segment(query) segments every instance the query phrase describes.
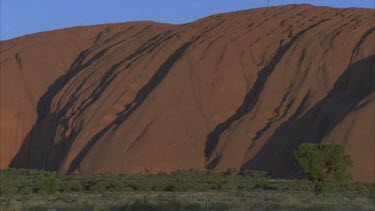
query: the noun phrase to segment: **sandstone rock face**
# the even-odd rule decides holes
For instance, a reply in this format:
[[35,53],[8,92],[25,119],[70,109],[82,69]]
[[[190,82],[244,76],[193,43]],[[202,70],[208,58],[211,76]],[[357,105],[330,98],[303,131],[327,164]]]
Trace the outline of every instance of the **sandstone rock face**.
[[212,16],[185,25],[174,25],[140,22],[73,28],[27,36],[1,43],[1,167],[43,168],[68,173],[79,172],[85,174],[106,173],[154,173],[193,168],[223,171],[229,168],[246,168],[267,170],[277,177],[294,177],[300,173],[293,160],[292,152],[302,142],[345,144],[355,163],[352,172],[355,179],[361,181],[375,181],[375,140],[374,136],[375,114],[375,25],[374,10],[360,9],[338,9],[305,5],[289,5],[264,9],[256,9]]
[[33,126],[37,118],[37,108],[40,97],[46,92],[48,87],[59,77],[67,73],[67,71],[79,52],[89,47],[94,40],[95,37],[103,27],[99,26],[97,27],[80,27],[45,33],[40,33],[19,38],[7,41],[0,41],[0,121],[0,168],[6,168],[14,157],[23,143],[26,136]]

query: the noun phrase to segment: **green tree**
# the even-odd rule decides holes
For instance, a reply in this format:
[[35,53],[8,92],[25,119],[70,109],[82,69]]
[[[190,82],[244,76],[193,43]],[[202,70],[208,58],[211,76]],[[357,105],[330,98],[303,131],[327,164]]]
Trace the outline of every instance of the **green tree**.
[[345,153],[345,147],[341,145],[332,144],[322,145],[303,143],[295,150],[294,155],[299,165],[301,166],[308,177],[312,182],[314,186],[314,192],[317,196],[328,190],[333,185],[342,185],[350,179],[351,175],[347,173],[347,168],[352,166],[353,162],[350,156]]
[[49,176],[48,178],[43,181],[42,186],[43,190],[44,190],[48,193],[54,193],[59,190],[60,184],[60,179],[59,181],[56,177],[52,176]]

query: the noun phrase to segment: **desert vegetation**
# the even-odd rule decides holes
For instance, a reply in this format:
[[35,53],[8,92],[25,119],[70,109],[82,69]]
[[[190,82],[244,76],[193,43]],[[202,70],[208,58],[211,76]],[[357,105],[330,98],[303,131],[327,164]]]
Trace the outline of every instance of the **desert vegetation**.
[[245,170],[229,169],[225,172],[220,173],[209,170],[179,170],[170,173],[148,174],[124,174],[118,175],[106,174],[87,176],[89,175],[67,175],[44,170],[18,169],[11,168],[0,171],[0,194],[1,210],[44,210],[48,209],[69,210],[207,210],[236,210],[259,209],[276,210],[285,209],[350,210],[373,210],[375,199],[375,184],[351,182],[347,169],[352,165],[351,157],[345,153],[344,145],[324,145],[302,144],[293,152],[298,164],[305,173],[307,179],[289,180],[271,178],[267,172],[256,170]]
[[314,186],[314,192],[316,196],[321,194],[326,191],[329,191],[332,186],[342,185],[346,183],[351,179],[351,175],[349,174],[347,169],[353,166],[353,162],[350,156],[345,153],[345,149],[344,145],[332,144],[319,145],[315,144],[310,144],[306,143],[300,145],[294,153],[294,155],[300,166],[301,166],[308,177],[312,182]]
[[76,193],[77,192],[94,193],[117,192],[149,191],[178,192],[195,192],[218,191],[238,191],[271,190],[280,191],[284,190],[309,191],[313,188],[309,181],[305,180],[272,180],[267,176],[266,172],[247,170],[242,172],[232,169],[223,173],[219,173],[211,171],[193,170],[179,170],[168,174],[164,173],[144,175],[118,175],[106,174],[90,176],[72,175],[61,175],[55,172],[51,172],[42,170],[15,169],[1,170],[1,183],[0,190],[2,195],[19,194],[25,195],[30,194]]
[[49,209],[68,210],[196,210],[241,210],[254,208],[265,209],[302,209],[335,210],[351,209],[360,210],[372,210],[374,206],[375,185],[362,183],[351,182],[343,185],[331,186],[329,190],[317,198],[314,194],[314,183],[308,180],[283,180],[270,178],[266,172],[250,170],[242,171],[232,170],[222,173],[199,170],[181,170],[170,173],[162,173],[155,175],[115,175],[107,174],[91,176],[73,175],[61,175],[55,172],[41,170],[11,169],[2,170],[0,176],[0,194],[1,210],[45,210]]

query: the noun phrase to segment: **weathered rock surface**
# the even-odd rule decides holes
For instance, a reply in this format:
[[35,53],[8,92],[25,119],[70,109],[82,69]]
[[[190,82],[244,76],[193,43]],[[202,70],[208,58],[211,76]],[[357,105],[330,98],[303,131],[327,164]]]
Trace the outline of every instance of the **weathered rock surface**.
[[79,27],[32,35],[1,42],[1,168],[12,167],[42,168],[71,173],[78,171],[85,174],[110,172],[115,173],[142,173],[194,168],[223,171],[229,168],[247,168],[267,170],[277,177],[292,177],[298,174],[291,152],[302,142],[345,144],[355,163],[352,171],[355,179],[362,181],[375,181],[375,140],[374,136],[375,114],[375,26],[374,9],[338,9],[305,5],[289,5],[287,6],[257,9],[216,15],[183,25],[173,25],[144,22]]

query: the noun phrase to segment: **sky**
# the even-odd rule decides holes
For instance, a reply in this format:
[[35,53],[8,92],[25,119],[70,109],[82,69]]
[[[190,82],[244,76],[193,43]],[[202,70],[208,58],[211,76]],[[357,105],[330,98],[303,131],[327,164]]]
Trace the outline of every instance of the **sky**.
[[[0,40],[6,40],[32,33],[83,25],[88,25],[145,20],[151,20],[156,22],[171,23],[175,24],[191,22],[198,19],[214,14],[267,6],[267,0],[0,0]],[[374,8],[375,0],[270,0],[269,6],[273,6],[289,4],[310,4],[322,6]]]

